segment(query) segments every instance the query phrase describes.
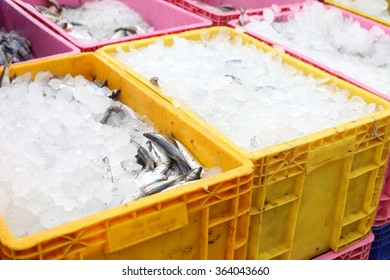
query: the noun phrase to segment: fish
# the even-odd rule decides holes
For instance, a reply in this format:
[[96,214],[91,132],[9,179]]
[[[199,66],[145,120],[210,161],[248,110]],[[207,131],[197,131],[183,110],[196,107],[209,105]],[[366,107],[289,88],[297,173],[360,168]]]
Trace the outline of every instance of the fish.
[[97,79],[96,75],[91,74],[93,81],[99,88],[107,87],[108,83],[108,80],[104,80],[103,82],[98,79]]
[[114,39],[123,37],[133,35],[138,33],[137,30],[137,26],[130,26],[126,27],[121,27],[114,30],[114,34],[110,37],[110,39]]
[[148,171],[146,172],[142,172],[137,175],[136,179],[137,179],[136,183],[139,188],[144,188],[150,185],[158,182],[165,181],[168,179],[168,176],[164,174],[152,171]]
[[186,160],[177,147],[174,141],[171,140],[169,136],[159,133],[144,133],[143,135],[150,140],[154,142],[165,150],[167,154],[178,166],[178,167],[183,174],[189,172],[191,169],[190,165],[188,164]]
[[170,165],[172,161],[171,160],[170,158],[163,148],[160,147],[162,146],[157,145],[153,142],[150,140],[149,139],[146,143],[149,151],[154,160],[156,166],[163,165]]
[[240,15],[238,19],[238,23],[240,26],[244,26],[245,24],[245,19],[247,16],[246,12],[246,8],[239,8]]
[[121,202],[122,205],[132,201],[176,187],[201,178],[203,173],[203,168],[197,160],[192,155],[190,151],[186,149],[184,145],[174,138],[164,134],[156,132],[152,132],[143,134],[147,139],[145,148],[134,140],[130,140],[138,146],[136,158],[138,163],[142,166],[142,171],[136,177],[136,183],[139,188],[135,194]]
[[3,65],[5,61],[6,57],[6,55],[2,49],[1,47],[0,49],[0,65]]
[[9,86],[11,84],[11,80],[9,74],[9,69],[13,59],[12,57],[8,57],[6,54],[5,62],[4,65],[3,70],[0,76],[0,88],[5,86]]
[[192,154],[181,142],[174,139],[176,145],[186,161],[189,165],[191,169],[196,169],[202,166]]
[[122,106],[116,106],[114,105],[108,108],[100,122],[103,124],[107,124],[113,112],[114,113],[120,114],[120,115],[122,119],[125,118],[125,113],[121,107]]
[[121,90],[119,89],[115,89],[111,91],[111,95],[108,96],[108,97],[113,99],[117,98],[117,97],[121,92]]
[[152,157],[148,151],[148,150],[138,143],[135,140],[131,139],[130,143],[135,143],[138,147],[137,151],[136,158],[137,163],[141,165],[143,168],[143,170],[149,171],[154,169],[155,167],[155,163]]
[[217,12],[228,12],[237,10],[233,6],[228,4],[217,5],[213,5],[203,2],[205,1],[196,0],[196,2],[208,8]]
[[154,85],[159,87],[159,84],[158,79],[159,81],[158,77],[151,77],[149,81]]
[[217,8],[223,12],[228,12],[237,10],[238,9],[232,6],[233,5],[224,4],[222,5],[217,6]]
[[182,175],[171,178],[165,181],[157,182],[142,188],[135,194],[134,199],[135,200],[161,192],[165,190],[174,186],[176,187],[180,183],[185,183],[199,179],[202,169],[200,166],[199,168],[191,170],[186,173]]
[[0,65],[3,65],[5,62],[5,57],[8,53],[8,55],[12,56],[12,63],[33,59],[34,57],[31,52],[31,42],[26,38],[19,35],[16,31],[12,30],[8,33],[4,28],[0,28]]

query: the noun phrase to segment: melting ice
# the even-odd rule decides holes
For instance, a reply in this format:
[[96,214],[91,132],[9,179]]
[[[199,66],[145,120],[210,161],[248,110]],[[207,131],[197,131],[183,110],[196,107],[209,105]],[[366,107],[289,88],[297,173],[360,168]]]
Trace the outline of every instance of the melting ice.
[[195,112],[245,150],[252,151],[298,138],[311,133],[372,114],[377,109],[375,104],[368,104],[358,96],[351,97],[348,91],[326,83],[328,79],[316,79],[311,76],[305,76],[298,70],[282,63],[281,57],[272,52],[265,52],[252,45],[244,45],[240,36],[231,37],[226,29],[222,29],[213,39],[208,32],[201,33],[201,40],[193,41],[175,36],[173,46],[165,46],[162,40],[142,48],[126,51],[120,48],[113,55],[120,61],[148,79],[158,77],[162,92],[177,101],[175,106],[184,106]]

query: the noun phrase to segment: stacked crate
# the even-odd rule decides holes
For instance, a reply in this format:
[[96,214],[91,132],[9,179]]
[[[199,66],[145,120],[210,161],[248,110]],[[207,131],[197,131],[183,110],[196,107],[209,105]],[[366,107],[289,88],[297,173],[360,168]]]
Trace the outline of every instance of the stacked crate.
[[[348,76],[348,73],[338,71],[325,64],[319,62],[313,59],[303,52],[273,40],[264,35],[244,30],[245,32],[252,36],[273,46],[277,46],[283,48],[288,53],[304,61],[322,69],[333,75],[337,76],[388,100],[390,99],[390,97],[377,90],[370,87],[355,79]],[[380,226],[386,227],[386,225],[390,219],[390,187],[389,168],[387,167],[383,180],[383,184],[380,199],[377,207],[377,211],[373,225],[374,226],[372,230],[376,237],[375,244],[387,244],[387,241],[377,241],[378,238],[386,240],[386,230]],[[354,10],[338,5],[335,7],[329,5],[325,5],[326,8],[339,10],[345,18],[349,18],[356,22],[358,22],[361,27],[368,29],[375,27],[383,29],[386,34],[390,34],[390,29],[388,26],[377,24],[382,21],[378,19],[372,19],[368,16],[362,16]],[[287,10],[275,15],[275,18],[280,21],[287,21],[289,16],[296,12],[296,10],[292,11]],[[238,20],[233,20],[229,22],[229,26],[236,27],[240,26]],[[335,1],[324,1],[333,5]],[[260,15],[258,20],[264,20]],[[373,254],[369,257],[371,258],[378,254]],[[373,246],[373,251],[377,247],[378,245]]]
[[[375,140],[369,134],[374,123],[365,121],[355,126],[348,125],[324,131],[283,144],[250,153],[245,152],[191,111],[182,109],[204,127],[210,129],[210,134],[217,135],[221,141],[252,161],[255,167],[247,259],[309,259],[331,249],[337,252],[354,244],[365,238],[370,233],[379,199],[388,152],[388,126],[386,118],[381,121],[376,117],[376,124],[382,131]],[[104,55],[119,67],[124,69],[172,103],[175,101],[170,100],[146,78],[125,66],[111,56],[117,52],[118,47],[126,51],[145,47],[159,40],[170,46],[173,42],[173,36],[160,37],[109,46],[103,48],[97,51]],[[315,77],[326,77],[341,87],[347,88],[354,94],[358,94],[364,98],[373,98],[378,102],[388,102],[364,90],[328,74],[291,56],[281,54],[284,62]],[[276,51],[269,46],[249,36],[229,29],[231,37],[241,37],[243,44],[252,44],[265,51]],[[221,26],[208,29],[181,33],[176,36],[192,40],[200,40],[202,32],[208,31],[211,37],[221,31]],[[327,193],[329,199],[324,199],[323,193]],[[340,169],[343,165],[346,169]]]

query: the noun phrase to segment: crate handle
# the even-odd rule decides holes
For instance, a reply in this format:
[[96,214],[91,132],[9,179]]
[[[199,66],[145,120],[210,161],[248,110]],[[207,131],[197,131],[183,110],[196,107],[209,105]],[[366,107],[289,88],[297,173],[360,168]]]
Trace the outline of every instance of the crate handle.
[[127,219],[120,223],[110,226],[107,232],[107,243],[105,249],[105,253],[109,254],[127,248],[131,246],[178,229],[188,225],[188,219],[186,203],[182,202],[178,204],[172,205],[168,207],[160,207],[160,209],[154,211],[153,207],[150,212],[133,218]]

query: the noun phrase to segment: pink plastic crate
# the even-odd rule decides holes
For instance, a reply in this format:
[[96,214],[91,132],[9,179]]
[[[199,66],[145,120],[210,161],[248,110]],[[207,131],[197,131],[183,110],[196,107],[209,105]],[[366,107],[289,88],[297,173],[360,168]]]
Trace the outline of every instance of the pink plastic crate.
[[[315,61],[306,55],[280,43],[274,41],[264,36],[246,30],[246,33],[268,44],[275,46],[279,46],[283,48],[285,52],[321,69],[326,71],[333,75],[345,80],[371,92],[390,101],[390,97],[385,95],[378,91],[348,76],[344,73],[342,73],[321,63]],[[374,226],[380,226],[389,222],[390,222],[390,165],[389,163],[385,173],[382,192],[378,206],[377,213],[374,223]],[[324,6],[328,8],[340,10],[344,17],[349,17],[360,23],[361,27],[368,29],[376,26],[384,30],[388,34],[390,34],[390,27],[383,25],[347,11],[328,5]],[[280,20],[284,21],[288,20],[288,16],[295,12],[288,10],[274,16]],[[239,26],[238,19],[236,19],[229,22],[227,25],[234,28]],[[261,20],[262,16],[258,15],[258,19]],[[390,163],[390,154],[388,161]]]
[[389,166],[390,160],[390,156],[389,154],[388,165],[388,166],[386,170],[384,181],[382,192],[378,206],[377,212],[375,220],[373,224],[374,227],[379,227],[384,225],[390,223],[390,164]]
[[41,58],[48,57],[52,57],[64,54],[70,55],[69,54],[81,53],[79,49],[45,26],[22,9],[10,0],[4,0],[4,2],[0,3],[0,27],[4,27],[8,31],[15,30],[20,35],[27,38],[32,43],[31,51],[35,58],[31,61]]
[[[155,31],[142,34],[138,34],[115,39],[101,41],[96,43],[83,43],[71,36],[64,30],[51,21],[35,9],[32,5],[38,5],[47,6],[47,0],[12,0],[15,2],[63,37],[71,42],[83,52],[88,51],[94,51],[99,48],[109,44],[152,37],[158,35],[163,35],[181,32],[198,28],[207,27],[211,26],[212,22],[202,17],[192,13],[165,1],[161,0],[145,0],[141,1],[137,0],[121,0],[132,9],[141,15],[142,18],[155,28]],[[58,3],[68,5],[79,6],[79,0],[57,0]],[[83,2],[90,2],[93,0],[83,0]]]
[[[306,1],[304,0],[238,0],[203,0],[204,3],[215,6],[226,5],[230,5],[236,8],[246,8],[246,14],[253,15],[262,14],[263,9],[272,6],[272,4],[276,4],[282,8],[282,10],[293,4],[300,4]],[[194,0],[167,0],[165,1],[173,3],[178,6],[182,7],[194,13],[202,16],[212,21],[214,26],[223,26],[228,24],[228,22],[234,19],[238,19],[240,15],[240,11],[225,12],[221,12],[215,11],[200,3]]]
[[371,231],[370,234],[365,238],[358,243],[338,253],[334,253],[333,251],[330,251],[317,257],[312,259],[313,260],[368,260],[371,248],[371,246],[373,242],[375,237],[373,233]]

